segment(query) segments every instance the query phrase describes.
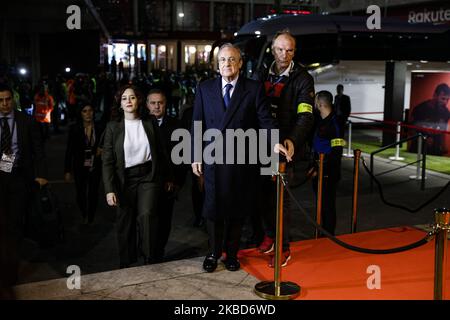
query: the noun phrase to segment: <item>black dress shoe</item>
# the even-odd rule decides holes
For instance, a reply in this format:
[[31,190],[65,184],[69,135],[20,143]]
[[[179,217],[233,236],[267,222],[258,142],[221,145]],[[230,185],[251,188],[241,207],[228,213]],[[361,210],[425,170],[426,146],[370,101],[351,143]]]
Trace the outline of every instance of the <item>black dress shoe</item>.
[[211,255],[207,255],[203,263],[203,269],[208,272],[214,272],[217,267],[217,260],[214,255],[210,254]]
[[230,271],[236,271],[240,269],[240,264],[237,258],[233,258],[229,257],[231,258],[227,258],[224,262],[226,269]]

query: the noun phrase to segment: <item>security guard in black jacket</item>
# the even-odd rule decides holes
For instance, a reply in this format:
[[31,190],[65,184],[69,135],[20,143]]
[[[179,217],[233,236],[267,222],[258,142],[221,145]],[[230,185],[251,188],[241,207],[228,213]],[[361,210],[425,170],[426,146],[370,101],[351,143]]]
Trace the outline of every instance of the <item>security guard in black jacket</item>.
[[[292,183],[293,177],[298,178],[293,170],[295,163],[299,161],[305,153],[305,147],[314,122],[313,112],[314,98],[314,80],[304,67],[293,61],[296,47],[296,39],[287,31],[281,31],[274,36],[271,49],[275,60],[270,67],[265,66],[255,77],[264,83],[266,91],[266,96],[270,99],[272,115],[277,119],[280,131],[280,139],[286,147],[290,156],[294,156],[294,166],[290,163],[287,167],[289,183]],[[275,235],[275,222],[276,184],[267,177],[262,177],[259,203],[261,207],[257,210],[257,214],[262,213],[263,217],[265,235],[263,241],[259,247],[260,252],[266,254],[273,252]],[[288,225],[290,201],[285,196],[285,210],[283,244],[282,266],[285,266],[290,258],[289,241],[288,242],[289,232]],[[269,266],[273,267],[273,259]]]
[[317,93],[315,104],[317,115],[317,119],[314,131],[313,142],[313,154],[315,163],[310,173],[314,176],[313,183],[314,192],[317,194],[318,178],[317,173],[319,154],[324,153],[323,176],[322,201],[322,226],[325,230],[334,235],[336,224],[336,192],[338,183],[341,177],[341,161],[343,150],[345,143],[343,139],[343,130],[341,127],[341,122],[339,118],[333,110],[333,97],[331,93],[327,91],[321,91]]

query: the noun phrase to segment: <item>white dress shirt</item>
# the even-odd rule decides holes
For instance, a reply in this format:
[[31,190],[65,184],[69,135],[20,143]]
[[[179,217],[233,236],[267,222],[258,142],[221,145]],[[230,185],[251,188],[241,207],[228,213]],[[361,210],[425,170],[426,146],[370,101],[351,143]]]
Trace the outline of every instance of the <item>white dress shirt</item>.
[[137,165],[142,164],[151,160],[151,153],[149,141],[141,120],[140,119],[130,120],[125,119],[125,130],[124,147],[125,165],[125,169]]

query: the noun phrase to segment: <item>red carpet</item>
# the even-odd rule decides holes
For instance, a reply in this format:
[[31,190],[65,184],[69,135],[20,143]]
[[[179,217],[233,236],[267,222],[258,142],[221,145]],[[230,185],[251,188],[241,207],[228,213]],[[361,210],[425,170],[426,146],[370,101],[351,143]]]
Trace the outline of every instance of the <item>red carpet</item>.
[[[400,300],[428,300],[433,299],[434,276],[434,240],[421,247],[400,253],[379,255],[358,253],[344,248],[327,239],[323,238],[316,240],[308,240],[291,243],[291,259],[288,266],[282,268],[282,281],[291,281],[301,286],[301,295],[296,299],[305,300]],[[426,232],[409,227],[401,227],[344,235],[338,238],[355,246],[374,249],[387,249],[407,245],[423,238]],[[260,255],[256,249],[241,250],[239,256],[242,268],[260,280],[274,280],[274,269],[268,267],[269,256]],[[368,289],[367,282],[373,271],[368,274],[367,269],[371,265],[379,266],[381,270],[381,289]],[[445,298],[450,300],[450,280],[447,276]],[[447,265],[448,275],[450,275],[450,265]]]

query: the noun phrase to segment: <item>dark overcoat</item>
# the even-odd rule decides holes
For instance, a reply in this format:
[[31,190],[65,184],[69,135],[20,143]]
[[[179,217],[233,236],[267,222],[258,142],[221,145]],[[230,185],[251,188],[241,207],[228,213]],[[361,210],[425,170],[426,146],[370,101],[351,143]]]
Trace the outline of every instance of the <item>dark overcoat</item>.
[[[238,218],[249,214],[255,204],[255,194],[260,168],[259,164],[250,164],[247,159],[246,164],[236,164],[236,154],[244,152],[248,159],[249,151],[249,146],[247,142],[244,148],[234,148],[235,159],[234,164],[226,163],[227,154],[226,145],[226,129],[241,129],[245,131],[249,129],[273,129],[277,127],[276,120],[271,116],[269,102],[265,95],[262,83],[245,78],[241,75],[237,82],[232,95],[230,105],[225,109],[222,94],[222,83],[220,77],[202,82],[197,89],[193,114],[193,122],[191,133],[193,141],[192,146],[194,152],[194,141],[203,138],[194,135],[195,128],[194,121],[201,121],[203,133],[209,129],[215,129],[221,131],[223,138],[223,164],[217,163],[208,164],[203,161],[203,165],[205,196],[203,214],[206,218],[213,220],[224,217]],[[203,150],[208,147],[211,142],[205,141],[203,145]]]

